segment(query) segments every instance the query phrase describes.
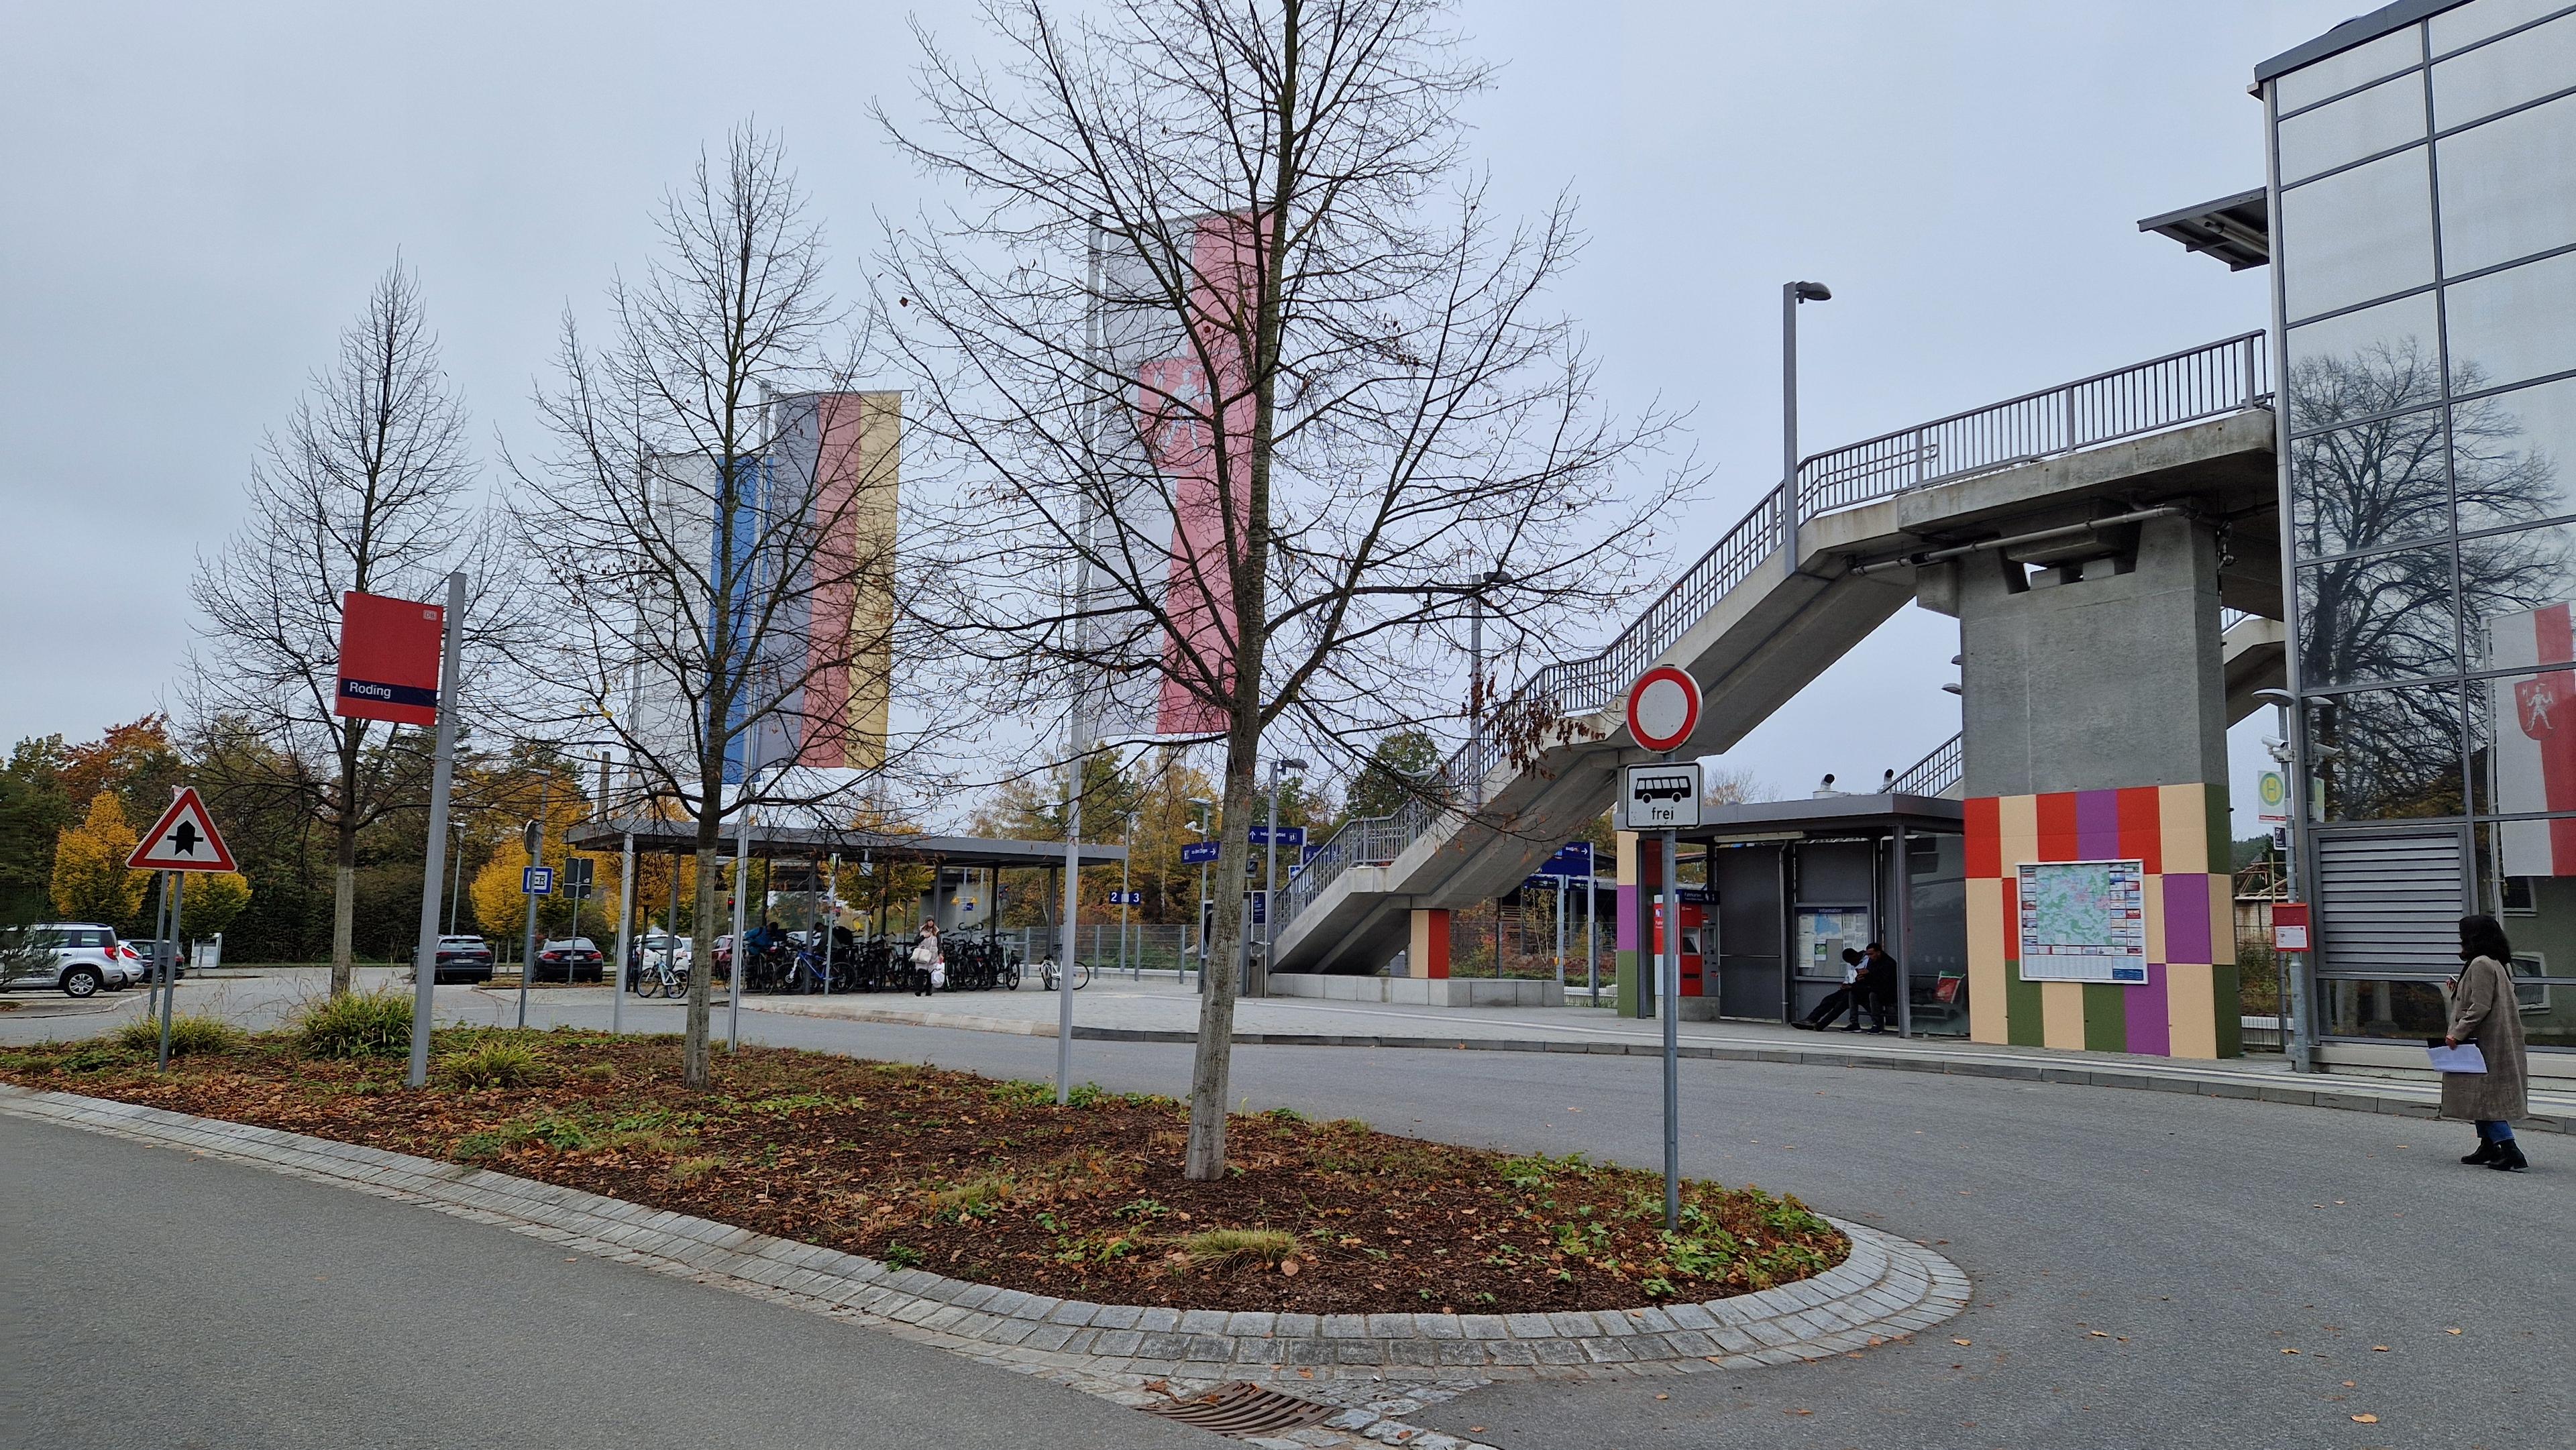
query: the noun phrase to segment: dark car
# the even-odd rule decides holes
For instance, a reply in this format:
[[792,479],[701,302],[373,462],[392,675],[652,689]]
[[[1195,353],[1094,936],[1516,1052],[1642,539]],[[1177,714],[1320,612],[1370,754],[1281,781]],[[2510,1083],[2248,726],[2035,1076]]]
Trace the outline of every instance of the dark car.
[[433,979],[435,983],[470,983],[489,982],[494,972],[493,951],[481,937],[468,935],[446,935],[439,938],[435,959]]
[[604,980],[604,957],[598,947],[586,936],[548,941],[542,944],[535,958],[535,969],[530,981],[600,982]]

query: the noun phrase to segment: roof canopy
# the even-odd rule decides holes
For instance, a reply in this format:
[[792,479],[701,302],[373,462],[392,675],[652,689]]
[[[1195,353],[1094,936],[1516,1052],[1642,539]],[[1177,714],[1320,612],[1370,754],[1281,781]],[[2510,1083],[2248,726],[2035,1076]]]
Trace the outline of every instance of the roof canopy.
[[[838,853],[847,860],[864,856],[882,860],[936,863],[952,867],[1029,868],[1062,867],[1066,847],[1058,842],[874,832],[866,830],[754,825],[748,828],[748,853],[756,858],[815,859]],[[691,854],[697,847],[696,828],[692,823],[651,818],[594,819],[573,826],[566,837],[571,848],[588,852],[619,852],[631,833],[636,851],[648,854]],[[1084,842],[1079,849],[1081,866],[1112,865],[1127,859],[1124,845]],[[733,856],[740,836],[739,827],[726,828],[719,854]]]
[[2257,188],[2139,221],[2139,230],[2172,238],[2190,250],[2213,256],[2238,271],[2267,264],[2269,257],[2268,207],[2265,189]]
[[1838,794],[1791,800],[1702,807],[1700,825],[1677,832],[1682,841],[1721,843],[1728,842],[1843,837],[1888,833],[1900,825],[1911,831],[1958,834],[1964,828],[1961,802],[1942,797],[1887,793],[1866,795]]

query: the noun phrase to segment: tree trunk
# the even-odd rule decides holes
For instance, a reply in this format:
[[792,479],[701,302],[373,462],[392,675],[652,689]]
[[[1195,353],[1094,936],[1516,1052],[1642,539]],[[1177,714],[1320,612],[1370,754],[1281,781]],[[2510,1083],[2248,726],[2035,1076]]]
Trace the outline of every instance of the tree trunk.
[[340,768],[335,828],[335,873],[330,980],[330,996],[337,997],[350,992],[353,982],[354,930],[354,872],[358,831],[356,779],[364,726],[351,719],[341,723],[338,762]]
[[1185,1176],[1198,1182],[1221,1179],[1225,1169],[1231,1038],[1240,985],[1240,964],[1245,942],[1244,880],[1251,849],[1247,824],[1254,818],[1258,743],[1257,729],[1248,744],[1239,738],[1229,743],[1222,807],[1223,834],[1214,887],[1216,948],[1209,953],[1192,1079]]
[[692,930],[692,964],[684,1042],[683,1084],[701,1090],[709,1085],[711,988],[714,959],[712,927],[718,913],[716,898],[718,876],[717,821],[712,812],[701,821],[696,851],[696,891]]

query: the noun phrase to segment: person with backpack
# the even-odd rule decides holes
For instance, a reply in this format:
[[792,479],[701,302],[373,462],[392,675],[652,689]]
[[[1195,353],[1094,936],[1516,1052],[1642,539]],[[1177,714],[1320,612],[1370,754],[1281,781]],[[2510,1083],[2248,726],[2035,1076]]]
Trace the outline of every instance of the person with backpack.
[[2473,1044],[2484,1059],[2484,1072],[2443,1072],[2441,1082],[2440,1117],[2474,1122],[2480,1146],[2460,1161],[2502,1171],[2523,1171],[2529,1164],[2512,1131],[2510,1119],[2528,1114],[2526,1045],[2515,988],[2508,967],[2513,951],[2500,923],[2492,916],[2477,913],[2459,921],[2461,972],[2450,980],[2451,1006],[2444,1044],[2451,1047]]
[[944,958],[936,920],[926,919],[911,949],[911,958],[913,966],[914,995],[930,995],[945,985]]

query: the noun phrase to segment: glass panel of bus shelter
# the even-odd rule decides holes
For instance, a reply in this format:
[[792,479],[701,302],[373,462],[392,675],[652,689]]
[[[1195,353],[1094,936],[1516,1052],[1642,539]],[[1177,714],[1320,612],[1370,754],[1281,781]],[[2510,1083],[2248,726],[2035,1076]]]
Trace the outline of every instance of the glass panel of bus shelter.
[[1968,1031],[1964,838],[1953,834],[1910,834],[1907,841],[1910,911],[1905,969],[1908,1011],[1912,1031],[1920,1035],[1965,1036]]
[[2283,121],[2279,129],[2281,172],[2284,183],[2295,183],[2335,167],[2421,139],[2426,130],[2420,77],[2411,73]]
[[2418,1044],[2444,1035],[2448,1022],[2448,1007],[2442,979],[2341,978],[2329,977],[2316,982],[2322,1031],[2328,1036],[2407,1040]]
[[2486,123],[2437,142],[2441,205],[2443,268],[2450,277],[2477,271],[2576,242],[2576,186],[2539,184],[2538,177],[2576,177],[2576,94]]
[[[2302,559],[2370,551],[2450,533],[2454,519],[2444,410],[2435,406],[2298,438],[2291,445],[2290,487],[2298,536],[2294,543]],[[2371,403],[2415,394],[2422,387],[2438,398],[2439,378],[2428,352],[2410,381],[2346,375],[2338,381],[2367,387],[2369,397],[2354,398],[2355,411],[2373,411]]]
[[2311,698],[2306,709],[2307,750],[2326,822],[2464,816],[2461,697],[2458,685],[2445,683],[2393,689],[2361,690]]
[[2520,34],[2435,63],[2431,74],[2437,128],[2448,130],[2488,115],[2576,85],[2576,14],[2533,27]]
[[2495,822],[2478,827],[2479,906],[2500,919],[2513,948],[2511,968],[2516,978],[2516,1010],[2532,1046],[2576,1047],[2576,868],[2576,843],[2576,816],[2544,820]]
[[2420,147],[2284,190],[2278,232],[2287,316],[2302,319],[2398,293],[2433,281],[2433,225],[2427,149]]
[[2333,560],[2299,570],[2300,679],[2308,689],[2458,673],[2452,555],[2448,549],[2419,549]]
[[2576,252],[2568,252],[2452,284],[2443,289],[2451,390],[2457,396],[2576,369],[2576,297]]
[[2464,533],[2524,525],[2576,515],[2576,379],[2566,379],[2467,400],[2450,408],[2452,463],[2460,528]]

